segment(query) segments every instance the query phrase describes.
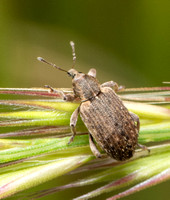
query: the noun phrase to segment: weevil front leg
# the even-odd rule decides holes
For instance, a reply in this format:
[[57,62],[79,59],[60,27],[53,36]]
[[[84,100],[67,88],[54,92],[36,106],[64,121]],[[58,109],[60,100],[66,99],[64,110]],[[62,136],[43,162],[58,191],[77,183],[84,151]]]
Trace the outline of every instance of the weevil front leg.
[[[140,124],[139,118],[135,113],[131,112],[130,112],[132,119],[133,117],[134,122],[136,122],[137,130],[138,128],[138,132],[139,134]],[[138,144],[138,148],[139,147],[143,150],[147,150],[148,152],[149,153],[150,153],[150,149],[149,149],[144,145],[142,145],[138,143],[137,146]]]
[[107,82],[106,82],[102,84],[101,83],[101,87],[110,87],[116,92],[124,90],[124,86],[117,86],[119,85],[115,82],[113,81],[109,81]]
[[55,90],[55,89],[48,85],[43,86],[46,88],[49,88],[51,90],[48,92],[53,93],[57,93],[61,95],[63,99],[63,100],[68,101],[73,101],[75,98],[76,97],[72,94],[64,94],[64,92],[62,91]]
[[101,158],[102,156],[96,146],[94,142],[93,138],[91,134],[89,134],[89,142],[90,148],[92,152],[95,156],[97,158]]
[[92,68],[91,68],[88,73],[88,75],[89,75],[95,78],[96,76],[96,69]]
[[69,145],[72,141],[73,143],[74,138],[76,134],[76,127],[75,129],[77,122],[79,111],[79,106],[72,114],[70,120],[70,126],[72,133],[72,135],[68,143]]

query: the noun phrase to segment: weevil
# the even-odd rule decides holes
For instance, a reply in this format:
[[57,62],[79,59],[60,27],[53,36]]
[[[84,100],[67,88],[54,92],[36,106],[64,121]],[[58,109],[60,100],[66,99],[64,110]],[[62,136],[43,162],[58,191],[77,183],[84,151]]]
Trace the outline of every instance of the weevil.
[[[102,155],[98,149],[94,141],[95,140],[99,147],[106,152],[108,156],[117,160],[122,161],[126,160],[132,157],[134,153],[136,147],[139,146],[144,149],[146,149],[146,147],[142,145],[138,144],[138,136],[140,125],[139,117],[135,114],[129,111],[124,105],[121,99],[117,96],[116,92],[123,88],[122,87],[118,87],[117,83],[112,81],[106,82],[100,85],[96,77],[96,70],[92,68],[89,70],[88,74],[86,74],[79,72],[73,68],[75,64],[76,59],[75,48],[74,44],[71,40],[70,44],[72,48],[73,62],[73,67],[68,71],[61,68],[52,63],[51,63],[40,57],[37,58],[38,60],[50,65],[58,69],[67,73],[72,79],[73,95],[65,94],[60,91],[60,93],[65,101],[72,101],[76,98],[79,98],[81,102],[77,109],[72,113],[70,121],[70,125],[72,133],[69,143],[73,142],[73,140],[76,134],[76,125],[79,113],[82,120],[87,128],[89,132],[89,143],[92,153],[98,158],[102,157]],[[45,86],[50,89],[50,92],[59,92],[49,86]]]

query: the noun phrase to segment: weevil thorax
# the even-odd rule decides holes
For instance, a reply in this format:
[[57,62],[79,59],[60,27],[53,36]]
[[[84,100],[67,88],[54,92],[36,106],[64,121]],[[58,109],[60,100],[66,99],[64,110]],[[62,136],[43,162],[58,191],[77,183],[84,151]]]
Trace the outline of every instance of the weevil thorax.
[[81,99],[83,101],[93,99],[93,97],[97,96],[100,92],[100,86],[96,78],[93,77],[89,75],[79,72],[74,69],[70,69],[68,72],[68,73],[72,78],[73,92],[74,90],[75,95]]

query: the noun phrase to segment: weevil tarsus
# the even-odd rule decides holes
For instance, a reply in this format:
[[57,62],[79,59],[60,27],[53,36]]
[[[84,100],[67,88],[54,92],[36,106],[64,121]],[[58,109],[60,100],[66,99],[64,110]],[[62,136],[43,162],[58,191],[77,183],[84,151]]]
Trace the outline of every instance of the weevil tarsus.
[[149,155],[150,151],[150,149],[146,146],[138,143],[138,145],[137,143],[138,147],[145,151],[147,150]]

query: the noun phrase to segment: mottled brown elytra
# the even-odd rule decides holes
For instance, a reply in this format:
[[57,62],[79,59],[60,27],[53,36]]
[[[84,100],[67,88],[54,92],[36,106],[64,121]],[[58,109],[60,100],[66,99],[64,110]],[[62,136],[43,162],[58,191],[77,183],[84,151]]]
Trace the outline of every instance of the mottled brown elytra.
[[[72,79],[73,91],[74,95],[66,94],[60,91],[60,93],[65,101],[72,101],[76,98],[80,98],[81,102],[79,106],[73,113],[70,120],[70,124],[71,130],[73,134],[68,143],[72,142],[76,134],[76,125],[79,113],[89,132],[89,142],[91,150],[97,158],[102,157],[94,142],[93,137],[98,145],[111,157],[117,160],[121,161],[126,160],[132,157],[134,153],[135,149],[137,145],[146,150],[146,147],[142,145],[138,144],[138,135],[140,126],[139,117],[135,114],[128,111],[121,100],[116,94],[117,91],[123,89],[122,86],[118,87],[117,83],[112,81],[106,82],[100,85],[96,78],[96,70],[92,69],[86,74],[79,72],[73,68],[75,64],[76,59],[74,43],[71,41],[70,43],[72,48],[73,60],[73,67],[69,71],[62,69],[40,57],[36,58],[39,60],[67,73]],[[45,86],[50,89],[50,92],[58,92],[49,86]]]

